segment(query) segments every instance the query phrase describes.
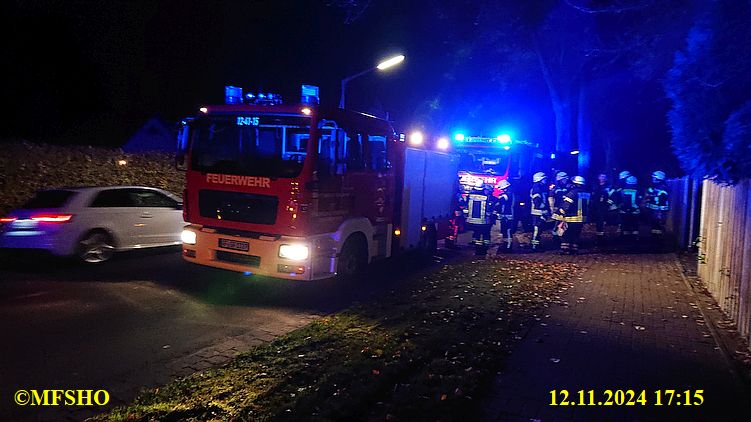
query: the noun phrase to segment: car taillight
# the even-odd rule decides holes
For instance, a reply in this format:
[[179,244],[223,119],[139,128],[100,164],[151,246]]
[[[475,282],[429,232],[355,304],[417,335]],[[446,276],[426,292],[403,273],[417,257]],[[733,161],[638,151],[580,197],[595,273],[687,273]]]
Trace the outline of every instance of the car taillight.
[[10,223],[18,219],[16,218],[18,217],[2,217],[4,218],[0,218],[0,224],[6,223]]
[[71,220],[73,216],[72,214],[41,214],[37,215],[31,216],[31,220],[36,221],[54,223],[62,223],[67,222]]

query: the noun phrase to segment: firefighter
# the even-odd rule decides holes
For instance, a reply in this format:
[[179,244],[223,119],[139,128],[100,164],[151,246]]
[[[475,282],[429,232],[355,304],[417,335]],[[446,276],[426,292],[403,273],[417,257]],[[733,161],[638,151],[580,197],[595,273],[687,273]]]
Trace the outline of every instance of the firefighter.
[[657,242],[661,241],[664,231],[665,221],[666,215],[669,209],[669,198],[665,181],[666,176],[664,172],[659,170],[652,173],[652,184],[647,189],[645,193],[645,210],[650,224],[652,239]]
[[512,249],[513,234],[517,226],[517,222],[514,218],[514,196],[510,189],[511,183],[505,179],[500,181],[496,187],[500,192],[495,207],[495,212],[500,222],[500,227],[501,241],[496,253],[510,253]]
[[450,219],[449,220],[449,234],[445,240],[445,244],[448,249],[457,249],[457,245],[458,235],[464,232],[467,212],[467,202],[468,194],[464,194],[465,191],[462,185],[456,195],[456,206]]
[[549,189],[547,185],[547,178],[544,172],[538,172],[533,175],[533,184],[530,191],[531,211],[530,211],[532,219],[533,229],[531,244],[532,251],[537,251],[541,250],[540,237],[541,232],[545,224],[550,218],[550,209],[548,200],[549,194]]
[[496,199],[492,194],[493,188],[490,184],[485,184],[469,195],[467,204],[468,214],[466,220],[473,232],[473,242],[475,246],[475,254],[479,256],[486,256],[490,243],[491,229],[495,222],[495,218],[494,211],[496,203]]
[[[569,177],[567,173],[563,171],[557,171],[555,178],[555,183],[551,186],[548,199],[551,210],[555,210],[559,202],[563,200],[563,196],[569,191]],[[560,231],[555,229],[554,226],[553,235],[554,243],[560,245],[561,238],[560,237]]]
[[627,178],[631,176],[630,171],[626,170],[622,170],[618,175],[618,180],[614,184],[614,189],[613,198],[615,205],[616,210],[615,211],[616,216],[615,216],[617,227],[617,231],[619,234],[622,233],[622,213],[620,212],[621,198],[621,194],[623,189],[626,185]]
[[561,201],[557,203],[553,218],[559,222],[557,226],[559,232],[562,232],[560,248],[562,253],[567,254],[578,254],[579,240],[583,226],[587,221],[590,197],[590,193],[585,191],[585,178],[577,175],[573,178],[570,187],[562,197]]
[[448,249],[457,249],[457,239],[462,227],[464,218],[463,211],[458,205],[454,210],[453,214],[449,220],[449,234],[445,240],[445,244]]
[[610,184],[606,174],[602,173],[598,175],[598,183],[593,190],[591,200],[591,208],[590,217],[595,221],[596,235],[596,244],[601,247],[604,244],[605,234],[605,224],[614,222],[611,216],[618,209],[614,199],[615,190]]
[[638,181],[635,176],[631,175],[626,178],[624,187],[620,189],[619,200],[619,211],[621,218],[620,234],[623,239],[627,241],[638,241],[639,237],[639,228],[640,206],[642,198],[637,185]]
[[556,172],[555,180],[555,184],[551,186],[549,198],[550,206],[553,207],[557,201],[561,200],[563,196],[568,191],[569,187],[569,177],[567,173],[563,171]]

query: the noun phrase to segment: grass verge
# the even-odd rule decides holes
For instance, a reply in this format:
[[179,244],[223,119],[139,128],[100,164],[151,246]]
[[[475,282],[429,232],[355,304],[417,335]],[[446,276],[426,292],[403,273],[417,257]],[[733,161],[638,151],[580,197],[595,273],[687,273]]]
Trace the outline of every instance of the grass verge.
[[325,317],[274,341],[254,348],[223,367],[198,373],[179,379],[164,387],[145,392],[132,403],[98,416],[94,420],[140,421],[205,420],[462,420],[477,416],[482,392],[503,364],[512,344],[522,338],[530,324],[543,316],[545,307],[558,301],[577,268],[574,264],[547,264],[501,258],[445,266],[434,273],[408,283],[409,288],[392,291],[376,302],[354,306],[345,311]]

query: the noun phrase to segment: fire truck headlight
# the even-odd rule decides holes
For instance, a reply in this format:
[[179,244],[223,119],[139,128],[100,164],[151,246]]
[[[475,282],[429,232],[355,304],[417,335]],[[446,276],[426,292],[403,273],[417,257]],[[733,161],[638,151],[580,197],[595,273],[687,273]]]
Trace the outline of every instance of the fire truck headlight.
[[279,249],[279,257],[293,260],[297,261],[301,261],[307,259],[309,255],[309,248],[305,245],[281,245]]
[[439,138],[437,142],[437,148],[441,150],[447,150],[449,147],[449,142],[448,138],[442,137],[443,138]]
[[409,137],[409,143],[414,146],[422,145],[424,138],[423,134],[418,131],[414,131],[416,132],[411,133]]
[[181,239],[183,243],[192,245],[197,243],[196,242],[196,233],[190,230],[183,230],[181,234]]

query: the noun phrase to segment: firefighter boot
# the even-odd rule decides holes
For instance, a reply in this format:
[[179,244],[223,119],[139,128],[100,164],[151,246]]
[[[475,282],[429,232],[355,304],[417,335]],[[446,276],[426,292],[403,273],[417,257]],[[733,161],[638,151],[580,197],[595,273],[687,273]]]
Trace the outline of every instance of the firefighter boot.
[[455,239],[453,239],[449,237],[448,237],[444,240],[444,244],[446,248],[452,250],[457,249]]
[[512,239],[510,238],[504,238],[506,239],[501,239],[501,242],[497,250],[497,254],[505,254],[512,253]]
[[475,256],[486,256],[487,254],[488,249],[488,245],[482,242],[476,242],[475,245]]

